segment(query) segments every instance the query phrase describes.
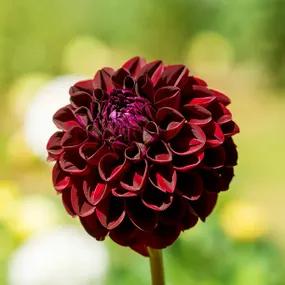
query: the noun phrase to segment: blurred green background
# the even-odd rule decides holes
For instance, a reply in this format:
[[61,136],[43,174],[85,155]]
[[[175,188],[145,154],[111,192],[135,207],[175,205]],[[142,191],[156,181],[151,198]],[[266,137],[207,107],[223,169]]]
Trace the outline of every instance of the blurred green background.
[[[200,224],[182,235],[176,243],[165,251],[166,280],[168,285],[182,284],[217,285],[285,285],[284,261],[285,257],[285,225],[284,221],[285,183],[284,173],[285,105],[285,0],[126,0],[84,0],[80,1],[54,0],[0,0],[0,222],[0,285],[11,284],[11,261],[16,252],[35,236],[65,225],[77,227],[79,223],[67,216],[51,185],[50,168],[42,155],[43,142],[47,136],[45,124],[39,125],[50,102],[38,99],[45,97],[58,101],[59,92],[66,99],[68,95],[60,90],[60,85],[79,76],[91,77],[98,68],[107,65],[118,67],[127,58],[139,54],[150,60],[158,58],[168,63],[184,63],[188,65],[192,73],[205,79],[211,87],[221,90],[232,98],[231,110],[242,131],[235,139],[239,152],[239,162],[230,191],[221,195],[217,208],[205,224]],[[124,285],[139,285],[150,284],[148,260],[107,240],[105,244],[111,259],[103,283],[94,282],[89,284]]]

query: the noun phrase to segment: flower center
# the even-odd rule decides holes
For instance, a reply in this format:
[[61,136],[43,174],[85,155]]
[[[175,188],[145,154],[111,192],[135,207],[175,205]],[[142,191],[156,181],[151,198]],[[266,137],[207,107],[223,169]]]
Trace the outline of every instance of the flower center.
[[113,137],[126,143],[129,143],[135,140],[140,142],[142,139],[142,133],[143,127],[151,118],[151,108],[152,110],[151,104],[146,98],[140,97],[133,93],[132,91],[123,89],[113,89],[108,98],[104,103],[101,110],[102,118],[102,125],[103,131],[107,130],[110,131]]

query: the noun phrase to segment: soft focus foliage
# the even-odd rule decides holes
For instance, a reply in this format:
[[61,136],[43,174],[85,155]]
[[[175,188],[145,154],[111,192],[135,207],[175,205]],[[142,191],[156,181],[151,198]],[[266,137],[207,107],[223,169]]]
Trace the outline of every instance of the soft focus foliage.
[[[31,107],[46,110],[46,102],[39,106],[33,103],[38,93],[53,78],[68,74],[87,77],[102,64],[118,67],[126,58],[139,54],[143,55],[149,60],[160,58],[169,63],[181,62],[191,67],[193,74],[206,79],[210,86],[216,87],[230,96],[233,102],[231,110],[242,131],[236,141],[240,155],[239,162],[230,192],[224,195],[206,224],[200,224],[194,229],[182,235],[177,243],[165,251],[168,284],[237,285],[284,285],[285,228],[283,220],[284,212],[284,160],[285,88],[284,50],[285,44],[285,16],[284,1],[274,0],[241,0],[235,1],[213,0],[147,0],[71,1],[42,0],[8,1],[0,0],[0,162],[0,285],[7,285],[7,267],[13,252],[36,234],[50,231],[58,225],[78,223],[69,219],[54,195],[50,178],[50,167],[33,150],[43,147],[27,144],[37,142],[37,133],[44,133],[46,120],[37,111],[34,119],[25,120]],[[145,259],[130,251],[107,242],[112,264],[105,284],[143,285],[149,283],[149,268]],[[32,139],[26,137],[26,129],[34,130]],[[59,93],[50,90],[50,95],[55,101]]]

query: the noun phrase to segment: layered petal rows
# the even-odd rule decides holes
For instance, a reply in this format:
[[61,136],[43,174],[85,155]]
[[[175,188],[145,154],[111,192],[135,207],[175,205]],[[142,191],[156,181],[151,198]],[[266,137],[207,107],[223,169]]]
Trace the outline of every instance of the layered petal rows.
[[232,138],[239,131],[228,108],[230,101],[226,95],[209,88],[204,81],[189,74],[189,70],[183,65],[165,65],[160,61],[146,63],[144,59],[137,57],[128,60],[120,69],[104,68],[98,71],[93,79],[79,82],[70,88],[70,104],[63,107],[55,113],[53,120],[59,131],[52,135],[47,145],[49,160],[55,161],[52,176],[55,190],[61,194],[63,205],[71,216],[79,216],[81,222],[87,232],[98,240],[103,240],[107,235],[118,244],[129,247],[144,255],[148,255],[146,247],[163,248],[173,243],[181,232],[194,226],[200,218],[203,222],[214,208],[219,192],[227,190],[234,174],[233,169],[237,162],[237,150]]

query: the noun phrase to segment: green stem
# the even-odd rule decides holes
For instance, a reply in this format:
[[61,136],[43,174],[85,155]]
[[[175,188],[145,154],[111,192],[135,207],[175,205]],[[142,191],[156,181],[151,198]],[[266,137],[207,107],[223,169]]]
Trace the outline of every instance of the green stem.
[[148,247],[148,251],[149,253],[152,281],[152,285],[164,285],[164,273],[163,266],[162,251]]

